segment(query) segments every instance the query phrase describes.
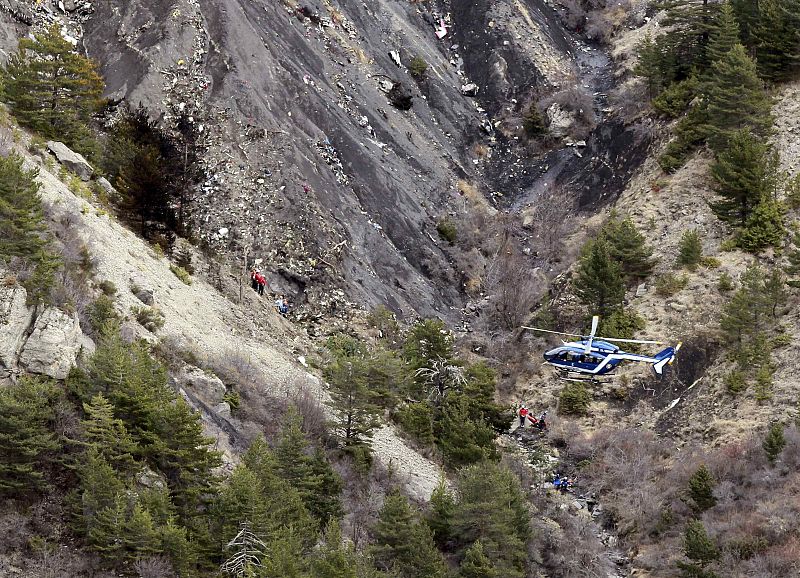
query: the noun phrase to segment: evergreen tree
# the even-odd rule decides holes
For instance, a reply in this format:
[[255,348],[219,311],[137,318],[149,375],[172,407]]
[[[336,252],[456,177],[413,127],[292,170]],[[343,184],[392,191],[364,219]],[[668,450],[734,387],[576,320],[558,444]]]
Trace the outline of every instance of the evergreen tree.
[[774,177],[777,173],[777,157],[763,140],[752,135],[748,130],[744,129],[733,133],[726,147],[717,157],[711,167],[711,173],[717,185],[715,190],[723,199],[711,205],[718,218],[745,228],[751,215],[763,197],[774,194],[776,182]]
[[180,577],[188,577],[193,576],[193,570],[196,566],[198,561],[198,554],[195,549],[195,545],[190,540],[186,528],[182,527],[174,520],[169,520],[166,524],[158,528],[160,543],[160,548],[171,563],[174,571]]
[[113,506],[117,497],[125,492],[126,487],[119,475],[95,447],[89,447],[85,458],[78,471],[80,478],[80,504],[83,523],[87,533],[95,525],[95,519],[100,511]]
[[86,443],[118,470],[124,472],[131,471],[135,464],[132,454],[137,453],[136,445],[127,431],[122,421],[114,417],[114,408],[105,397],[99,394],[92,398],[91,402],[82,404],[87,417],[82,423],[84,430],[84,438]]
[[636,49],[638,60],[634,70],[634,74],[644,78],[648,89],[648,94],[652,100],[663,88],[665,83],[663,70],[664,66],[664,57],[659,44],[654,41],[652,35],[648,32],[643,40],[637,45]]
[[523,118],[523,128],[526,134],[530,138],[537,138],[546,135],[548,131],[544,116],[536,105],[536,102],[532,102]]
[[800,65],[800,0],[758,0],[758,21],[753,32],[755,39],[757,58],[759,69],[764,77],[775,82],[785,81],[797,72]]
[[800,287],[800,279],[795,278],[800,274],[800,233],[795,232],[792,237],[792,244],[794,248],[787,252],[788,265],[783,269],[790,278],[786,283],[791,287],[796,288]]
[[497,450],[494,443],[495,431],[482,419],[469,419],[471,401],[465,394],[450,394],[436,410],[434,424],[434,434],[438,446],[442,451],[445,462],[452,466],[460,466],[477,462],[486,459],[497,459]]
[[526,498],[515,475],[504,466],[490,462],[482,462],[462,469],[456,481],[456,494],[458,498],[453,516],[453,534],[463,553],[477,541],[481,542],[484,553],[501,576],[512,578],[524,576],[527,559],[527,544],[531,537],[530,516]]
[[782,203],[770,195],[764,195],[749,217],[744,229],[737,235],[737,243],[739,247],[752,253],[757,253],[770,246],[779,247],[785,236],[784,217],[785,209]]
[[459,574],[460,578],[500,578],[500,575],[484,552],[482,543],[478,540],[466,550],[465,556],[460,565]]
[[148,557],[160,552],[160,538],[154,523],[150,514],[137,503],[133,507],[132,511],[125,523],[124,528],[124,546],[130,559],[136,559],[142,557]]
[[49,383],[33,378],[24,377],[15,384],[0,387],[0,496],[18,495],[37,490],[44,485],[43,467],[47,461],[48,454],[55,451],[59,446],[51,430],[55,417],[53,403],[58,391]]
[[358,566],[359,560],[352,543],[343,543],[341,529],[337,521],[332,520],[325,529],[323,537],[323,543],[312,561],[311,566],[314,578],[358,578]]
[[88,526],[86,538],[90,549],[96,552],[105,559],[113,563],[121,563],[125,556],[127,515],[127,503],[122,493],[116,493],[111,504],[97,511],[92,518],[91,522]]
[[47,228],[45,224],[38,183],[34,180],[39,172],[35,169],[27,170],[23,169],[23,159],[14,153],[0,158],[0,261],[7,261],[17,258],[27,261],[35,267],[33,277],[23,283],[34,298],[38,298],[51,287],[57,263],[55,256],[48,250]]
[[380,409],[372,403],[372,395],[367,383],[367,363],[360,353],[352,356],[337,355],[326,367],[324,373],[329,384],[333,408],[337,416],[333,423],[334,429],[333,434],[348,451],[357,451],[368,450],[372,432],[379,423]]
[[764,280],[764,297],[768,308],[773,318],[777,317],[778,308],[782,306],[787,302],[788,294],[785,287],[786,283],[786,279],[780,269],[774,268]]
[[710,32],[710,36],[707,51],[709,63],[713,63],[721,60],[736,44],[740,43],[740,32],[735,11],[730,2],[726,1],[721,6]]
[[612,311],[622,306],[625,292],[624,284],[620,267],[611,257],[611,250],[607,241],[603,239],[598,239],[587,243],[584,247],[574,282],[576,293],[583,302],[602,317],[606,316]]
[[659,37],[659,42],[663,44],[669,55],[669,68],[672,72],[670,80],[680,80],[689,76],[693,70],[703,71],[709,64],[707,49],[711,32],[715,22],[719,4],[705,0],[660,0],[655,7],[667,11],[661,24],[669,29],[670,33]]
[[338,498],[342,485],[341,480],[331,467],[323,452],[320,448],[311,456],[308,452],[308,443],[300,427],[300,418],[295,411],[290,413],[274,452],[275,458],[276,472],[280,477],[288,482],[297,490],[309,512],[323,525],[328,523],[329,519],[341,516],[341,506]]
[[375,561],[379,568],[392,571],[400,578],[414,578],[422,576],[433,578],[445,578],[446,568],[440,554],[436,549],[429,528],[418,520],[405,497],[396,492],[387,496],[373,531],[375,542],[372,550]]
[[644,237],[638,230],[630,218],[620,219],[613,217],[602,227],[598,238],[606,241],[609,249],[609,256],[618,264],[627,283],[635,283],[649,276],[654,265],[652,258],[652,249],[646,245]]
[[702,245],[699,234],[697,230],[688,230],[683,233],[679,242],[677,264],[691,269],[695,269],[702,259]]
[[469,418],[475,421],[483,421],[498,431],[503,431],[507,428],[508,420],[507,408],[495,403],[496,383],[496,372],[482,361],[467,367],[464,373],[465,380],[461,391],[469,403]]
[[89,132],[87,126],[92,114],[100,108],[104,83],[91,60],[77,53],[73,45],[62,37],[59,25],[54,23],[45,31],[34,35],[34,39],[24,38],[20,39],[18,52],[9,59],[5,69],[3,91],[3,97],[9,104],[12,112],[21,124],[38,132],[44,137],[62,140],[71,146],[84,152],[88,152]]
[[765,451],[770,462],[774,464],[777,459],[781,454],[786,445],[786,441],[784,433],[784,428],[783,424],[776,422],[771,426],[763,443],[762,446]]
[[411,328],[406,337],[404,345],[404,356],[412,371],[425,367],[429,367],[434,360],[451,360],[453,356],[453,336],[444,323],[438,319],[425,319],[419,321]]
[[692,520],[688,522],[684,537],[684,552],[686,556],[692,562],[688,563],[679,561],[677,564],[687,578],[715,578],[715,574],[705,569],[707,565],[715,560],[719,557],[719,551],[713,542],[708,536],[702,522],[698,520]]
[[764,88],[762,80],[758,76],[755,63],[747,54],[745,48],[740,44],[736,44],[730,51],[712,65],[703,88],[706,100],[708,141],[710,146],[718,154],[725,150],[737,131],[748,130],[756,137],[764,138],[770,134],[773,121],[771,114],[771,100]]
[[754,263],[746,270],[741,279],[741,286],[726,304],[724,305],[720,325],[728,340],[740,345],[746,336],[752,336],[762,331],[769,311],[769,305],[764,294],[764,272]]
[[749,49],[754,48],[756,41],[754,35],[759,19],[759,8],[758,3],[751,0],[729,0],[735,14],[738,25],[739,25],[742,44]]
[[697,514],[713,507],[716,503],[716,499],[713,494],[716,483],[712,475],[705,465],[701,465],[689,480],[689,496],[693,503],[693,508]]
[[425,521],[430,529],[435,542],[439,548],[444,550],[447,546],[448,542],[452,539],[452,521],[455,508],[455,499],[445,484],[445,479],[441,478],[431,497],[429,505],[429,509],[425,517]]

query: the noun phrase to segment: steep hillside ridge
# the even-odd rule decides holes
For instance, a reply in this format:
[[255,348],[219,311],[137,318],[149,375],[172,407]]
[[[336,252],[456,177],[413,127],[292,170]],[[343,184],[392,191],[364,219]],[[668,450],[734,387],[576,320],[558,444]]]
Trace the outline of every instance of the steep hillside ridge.
[[[203,280],[196,277],[191,285],[184,284],[170,270],[168,260],[157,255],[151,247],[108,215],[85,200],[74,195],[39,159],[26,154],[26,162],[39,168],[42,201],[52,206],[55,219],[69,218],[97,263],[96,278],[114,283],[118,289],[117,304],[123,315],[131,317],[131,309],[143,305],[133,291],[133,284],[152,293],[155,307],[163,313],[165,323],[156,336],[129,320],[127,329],[153,342],[160,339],[171,347],[185,347],[201,359],[209,362],[231,354],[245,360],[263,377],[269,389],[261,393],[281,398],[304,388],[324,403],[327,398],[322,382],[289,356],[290,349],[300,352],[310,350],[310,344],[276,313],[268,301],[260,299],[248,289],[241,303],[231,300]],[[415,452],[400,440],[393,427],[385,427],[375,432],[374,447],[377,458],[406,474],[410,493],[422,498],[428,497],[439,479],[439,467]],[[208,414],[208,409],[194,404],[205,413],[204,423],[229,461],[236,462],[238,453],[246,448],[226,432],[237,428],[235,418]],[[186,384],[189,401],[197,394]]]

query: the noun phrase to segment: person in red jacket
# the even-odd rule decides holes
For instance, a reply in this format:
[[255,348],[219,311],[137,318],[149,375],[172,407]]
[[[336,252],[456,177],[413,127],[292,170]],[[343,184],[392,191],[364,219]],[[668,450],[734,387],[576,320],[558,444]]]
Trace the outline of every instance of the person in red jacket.
[[266,280],[262,273],[258,273],[257,276],[256,280],[258,285],[258,291],[259,295],[263,296],[266,283]]
[[520,427],[524,427],[525,426],[526,416],[527,418],[529,412],[527,408],[526,408],[524,404],[522,404],[519,410]]

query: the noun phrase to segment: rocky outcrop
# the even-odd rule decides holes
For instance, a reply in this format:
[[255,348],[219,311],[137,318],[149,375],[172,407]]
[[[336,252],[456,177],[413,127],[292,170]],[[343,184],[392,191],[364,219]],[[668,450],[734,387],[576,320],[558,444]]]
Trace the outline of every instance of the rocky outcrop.
[[36,319],[31,333],[26,341],[19,357],[19,366],[29,372],[49,376],[55,379],[65,379],[73,366],[84,344],[83,335],[76,315],[70,316],[58,309],[51,307],[44,310]]
[[193,366],[185,366],[175,377],[177,383],[179,387],[190,390],[197,398],[210,407],[214,407],[222,403],[226,391],[226,387],[222,381],[215,375],[207,373],[201,369]]
[[20,353],[33,319],[33,310],[26,306],[26,292],[24,288],[15,283],[10,283],[0,286],[0,380],[9,378],[16,368]]
[[150,282],[143,276],[135,274],[129,278],[129,285],[132,293],[145,305],[152,306],[155,300],[155,290]]
[[14,379],[20,373],[24,371],[48,376],[55,379],[65,379],[80,353],[83,349],[93,350],[94,346],[91,340],[82,333],[77,315],[69,315],[54,307],[45,308],[37,315],[36,307],[30,307],[26,304],[27,294],[26,290],[14,281],[0,288],[0,381]]
[[81,155],[73,151],[63,143],[55,141],[47,141],[47,147],[61,164],[84,181],[90,180],[94,172],[94,170],[88,161]]

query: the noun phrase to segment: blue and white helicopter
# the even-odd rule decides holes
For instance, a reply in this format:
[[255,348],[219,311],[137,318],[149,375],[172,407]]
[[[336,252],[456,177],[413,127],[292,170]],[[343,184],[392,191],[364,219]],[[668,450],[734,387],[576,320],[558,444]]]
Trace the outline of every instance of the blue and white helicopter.
[[546,363],[553,366],[558,370],[560,378],[571,381],[586,381],[599,382],[598,377],[610,374],[624,361],[632,361],[650,363],[655,373],[661,377],[666,366],[674,361],[681,344],[667,347],[652,357],[645,355],[623,351],[611,342],[658,345],[664,345],[659,341],[595,337],[600,317],[594,316],[592,320],[591,333],[587,336],[524,326],[523,329],[566,336],[580,337],[581,340],[568,342],[564,340],[563,345],[550,350],[543,354]]

